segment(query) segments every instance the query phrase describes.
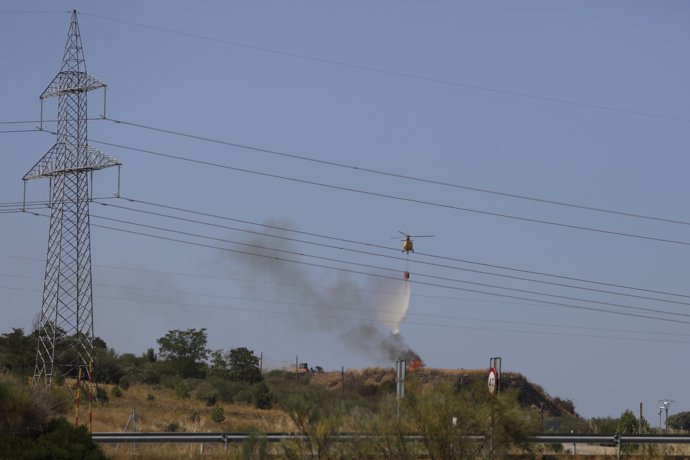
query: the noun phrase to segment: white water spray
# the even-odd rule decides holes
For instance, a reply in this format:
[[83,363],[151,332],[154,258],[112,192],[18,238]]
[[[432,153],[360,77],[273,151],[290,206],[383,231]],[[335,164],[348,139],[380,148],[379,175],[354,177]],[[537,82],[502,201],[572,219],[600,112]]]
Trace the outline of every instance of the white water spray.
[[401,327],[406,318],[408,312],[410,299],[410,286],[408,281],[401,283],[397,283],[397,285],[390,295],[386,297],[382,304],[381,312],[378,318],[391,326],[391,332],[395,335],[399,335]]

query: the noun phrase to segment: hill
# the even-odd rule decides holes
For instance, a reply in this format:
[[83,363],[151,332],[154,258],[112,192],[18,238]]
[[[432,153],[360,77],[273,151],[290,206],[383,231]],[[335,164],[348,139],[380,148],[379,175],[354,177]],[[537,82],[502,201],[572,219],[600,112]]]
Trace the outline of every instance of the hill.
[[[346,392],[352,392],[362,395],[380,395],[386,392],[395,393],[395,371],[390,368],[366,368],[359,370],[347,370],[343,375],[339,372],[328,372],[311,374],[311,382],[325,387],[331,390],[343,390],[343,381]],[[517,398],[522,406],[542,411],[545,417],[579,417],[574,408],[572,401],[551,396],[544,391],[542,387],[529,381],[526,377],[519,373],[505,372],[502,375],[501,390],[517,390]],[[424,387],[445,382],[461,387],[477,384],[486,380],[486,370],[446,369],[420,368],[407,376],[417,379]]]
[[[132,413],[136,415],[137,431],[291,431],[295,429],[289,416],[280,409],[257,409],[247,402],[218,403],[224,408],[225,421],[215,423],[211,421],[211,413],[215,405],[209,405],[205,398],[205,388],[201,383],[186,396],[181,397],[175,389],[160,385],[135,384],[126,389],[115,390],[116,385],[98,385],[108,397],[108,401],[94,408],[93,430],[97,432],[110,431],[122,431],[129,421],[128,430],[133,429]],[[297,374],[281,371],[284,375],[278,378],[292,377],[300,379],[309,384],[325,388],[332,392],[344,392],[346,398],[376,398],[395,393],[395,371],[389,368],[367,368],[340,372]],[[548,395],[540,386],[533,383],[519,373],[504,373],[501,388],[516,390],[519,403],[536,411],[543,410],[544,417],[578,417],[570,401]],[[485,370],[453,370],[424,368],[417,370],[407,378],[414,379],[423,387],[429,387],[444,381],[460,388],[485,381]],[[268,372],[269,385],[275,386],[277,377],[273,377],[273,385]]]

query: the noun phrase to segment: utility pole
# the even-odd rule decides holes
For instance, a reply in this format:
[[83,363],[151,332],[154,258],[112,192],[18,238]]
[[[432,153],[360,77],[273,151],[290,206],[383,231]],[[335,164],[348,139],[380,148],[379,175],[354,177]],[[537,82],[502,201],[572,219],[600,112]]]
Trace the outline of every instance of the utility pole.
[[642,434],[643,430],[643,402],[640,402],[639,405],[639,417],[638,430],[638,434]]
[[[92,382],[93,342],[94,338],[89,209],[91,173],[96,170],[118,165],[122,163],[87,145],[87,92],[106,87],[105,83],[86,73],[86,68],[76,10],[72,14],[61,70],[41,95],[41,129],[42,125],[43,99],[58,97],[57,137],[55,144],[23,178],[25,186],[28,180],[48,177],[50,181],[50,219],[47,256],[41,312],[37,323],[38,343],[33,383],[52,386],[57,366],[62,367],[67,375],[83,375],[85,381]],[[72,362],[57,362],[55,350],[61,343],[65,343],[76,352]]]

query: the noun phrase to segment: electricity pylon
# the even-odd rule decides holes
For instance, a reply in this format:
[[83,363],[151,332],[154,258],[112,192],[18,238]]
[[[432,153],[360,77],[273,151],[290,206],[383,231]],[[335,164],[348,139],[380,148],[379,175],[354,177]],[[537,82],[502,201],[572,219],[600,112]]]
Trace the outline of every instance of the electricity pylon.
[[51,386],[58,368],[68,375],[82,375],[85,381],[91,381],[92,371],[94,334],[89,209],[90,194],[89,189],[92,171],[122,164],[87,144],[87,92],[107,86],[103,82],[86,73],[86,69],[76,11],[72,15],[61,70],[41,95],[41,113],[44,98],[58,97],[57,142],[23,178],[24,184],[31,179],[48,177],[50,181],[50,219],[48,245],[41,312],[36,327],[38,335],[37,355],[33,383]]

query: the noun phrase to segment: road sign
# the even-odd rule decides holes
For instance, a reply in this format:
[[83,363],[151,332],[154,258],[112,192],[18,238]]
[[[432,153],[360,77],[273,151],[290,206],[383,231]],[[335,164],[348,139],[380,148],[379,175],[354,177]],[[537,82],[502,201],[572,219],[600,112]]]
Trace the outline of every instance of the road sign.
[[490,368],[487,381],[489,392],[492,395],[496,393],[498,386],[498,377],[497,372],[494,368]]

